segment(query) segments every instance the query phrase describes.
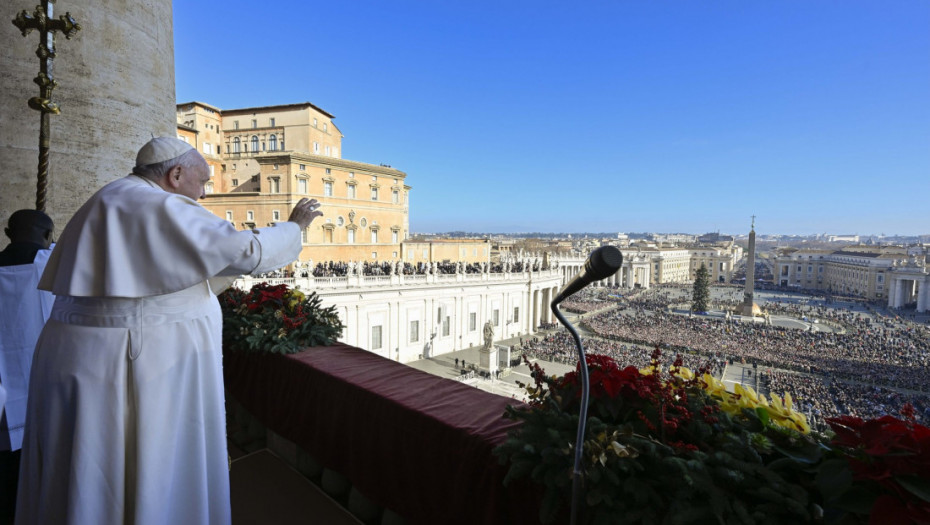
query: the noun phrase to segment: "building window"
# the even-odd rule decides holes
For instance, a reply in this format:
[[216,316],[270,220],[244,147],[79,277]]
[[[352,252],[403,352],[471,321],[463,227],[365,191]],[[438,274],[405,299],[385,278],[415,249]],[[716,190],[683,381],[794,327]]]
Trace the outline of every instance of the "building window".
[[228,221],[232,221],[234,217],[233,216],[233,211],[229,210],[227,210],[226,213],[226,220]]
[[232,187],[237,187],[239,184],[239,180],[235,178],[231,179],[231,181]]
[[308,185],[307,183],[307,179],[298,179],[298,192],[302,194],[306,194],[307,192]]
[[512,322],[514,323],[518,323],[519,321],[519,307],[514,307],[513,313],[513,317]]
[[382,326],[378,325],[372,327],[371,334],[371,338],[372,350],[376,350],[381,349],[382,345]]
[[234,121],[234,129],[238,130],[239,128],[239,121]]
[[270,118],[269,123],[270,121],[270,127],[275,127],[275,118]]
[[210,176],[211,178],[214,177],[215,171],[215,166],[213,165],[209,165]]
[[209,143],[205,142],[204,144],[203,142],[203,152],[206,154],[212,154],[212,145]]
[[214,191],[214,186],[212,182],[207,182],[204,186],[204,193],[207,194],[212,194]]
[[[240,153],[241,149],[241,142],[239,137],[235,137],[233,141],[233,152],[236,153]],[[234,167],[235,169],[235,164]]]
[[301,171],[305,171],[306,167],[304,164],[299,164],[299,170]]
[[372,230],[371,233],[371,243],[375,245],[378,241],[378,231],[376,230]]
[[324,196],[331,197],[333,196],[333,183],[329,181],[325,181],[327,182],[324,182]]
[[398,204],[399,202],[399,193],[397,190],[393,190],[392,193],[392,203],[394,204]]
[[419,320],[411,320],[410,323],[409,342],[414,343],[419,341]]
[[314,118],[313,121],[313,127],[317,127],[318,123],[318,122],[317,118]]
[[449,315],[445,315],[442,319],[442,336],[445,337],[450,335],[451,322],[451,318]]
[[277,139],[276,135],[272,134],[269,138],[269,150],[274,151],[278,150],[277,149]]
[[353,199],[357,198],[356,197],[356,186],[353,184],[349,185],[348,186],[348,190],[347,194],[348,198]]
[[250,222],[254,221],[254,213],[252,210],[248,210],[247,213],[247,221],[251,221]]
[[372,260],[376,260],[377,258],[377,252],[371,252],[371,258]]
[[253,135],[251,139],[251,147],[253,152],[258,152],[259,148],[259,140],[257,136],[258,135]]
[[301,231],[301,240],[302,244],[307,244],[309,243],[308,238],[308,231],[305,229]]
[[398,233],[395,229],[393,232],[392,230],[392,241],[390,241],[394,244],[398,243]]
[[355,231],[354,229],[350,229],[349,231],[348,229],[348,243],[351,244],[355,243]]
[[498,309],[494,309],[492,312],[492,324],[495,326],[500,326],[500,313]]
[[280,193],[280,178],[276,177],[269,178],[269,193]]
[[275,221],[280,221],[280,211],[278,210],[273,210],[272,213],[272,220]]
[[371,192],[371,200],[373,201],[377,201],[378,199],[378,188],[376,187],[372,187]]
[[314,142],[313,145],[313,151],[315,154],[319,154],[319,150],[320,150],[318,142]]
[[250,122],[252,122],[252,127],[253,129],[257,128],[257,121],[258,120],[254,119]]
[[325,155],[328,156],[330,155],[330,146],[328,145],[326,145],[324,149]]

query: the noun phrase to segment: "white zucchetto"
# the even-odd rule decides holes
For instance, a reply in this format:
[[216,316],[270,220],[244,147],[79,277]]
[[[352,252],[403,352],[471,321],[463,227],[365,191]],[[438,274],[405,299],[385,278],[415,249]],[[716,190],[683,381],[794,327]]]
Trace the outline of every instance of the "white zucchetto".
[[175,137],[157,137],[152,139],[139,150],[136,160],[136,167],[159,163],[176,158],[195,148],[188,143]]

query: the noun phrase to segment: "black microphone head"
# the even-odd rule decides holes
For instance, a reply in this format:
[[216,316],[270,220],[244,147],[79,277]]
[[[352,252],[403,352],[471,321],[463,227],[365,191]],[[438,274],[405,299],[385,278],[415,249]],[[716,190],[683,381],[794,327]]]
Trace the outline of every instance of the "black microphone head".
[[622,265],[623,258],[621,252],[615,246],[602,246],[592,252],[585,264],[584,268],[586,275],[591,276],[593,281],[597,281],[608,277],[614,274]]

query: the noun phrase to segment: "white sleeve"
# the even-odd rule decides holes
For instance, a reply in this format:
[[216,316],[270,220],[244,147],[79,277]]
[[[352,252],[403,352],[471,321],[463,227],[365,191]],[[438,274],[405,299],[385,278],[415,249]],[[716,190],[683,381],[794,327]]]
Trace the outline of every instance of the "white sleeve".
[[301,237],[299,225],[289,221],[276,224],[277,226],[239,232],[240,235],[247,235],[251,238],[240,258],[221,271],[217,276],[235,276],[267,272],[284,266],[297,259],[301,250]]

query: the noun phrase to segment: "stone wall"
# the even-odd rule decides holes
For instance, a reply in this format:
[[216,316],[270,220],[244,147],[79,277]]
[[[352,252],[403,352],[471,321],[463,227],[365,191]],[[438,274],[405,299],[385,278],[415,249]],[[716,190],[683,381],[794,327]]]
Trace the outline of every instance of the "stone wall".
[[[58,233],[81,204],[102,185],[128,173],[133,166],[136,150],[153,136],[176,134],[172,0],[59,0],[55,5],[54,17],[68,13],[83,27],[70,41],[57,34],[55,39],[57,56],[52,71],[58,85],[51,98],[61,106],[61,115],[51,116],[51,149],[46,210],[56,223]],[[0,11],[0,63],[4,72],[0,77],[0,189],[0,220],[4,225],[11,212],[21,208],[35,208],[40,113],[27,107],[27,99],[39,95],[39,88],[33,81],[39,70],[39,61],[35,54],[40,39],[36,30],[24,37],[10,21],[23,9],[33,14],[36,3],[30,0],[8,0]]]

